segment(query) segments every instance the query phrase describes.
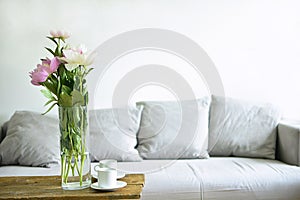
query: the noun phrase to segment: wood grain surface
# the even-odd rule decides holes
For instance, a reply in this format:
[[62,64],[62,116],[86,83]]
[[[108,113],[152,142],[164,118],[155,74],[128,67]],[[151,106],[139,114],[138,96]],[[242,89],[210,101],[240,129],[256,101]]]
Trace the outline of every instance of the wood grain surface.
[[[123,178],[118,180],[127,182],[127,186],[123,188],[118,189],[114,191],[107,192],[95,190],[91,188],[87,188],[82,190],[72,190],[74,191],[63,190],[61,187],[61,180],[60,176],[27,176],[5,177],[0,177],[0,199],[61,199],[59,200],[66,199],[78,200],[81,199],[140,199],[142,190],[145,182],[143,174],[128,174]],[[93,178],[93,183],[95,180]]]

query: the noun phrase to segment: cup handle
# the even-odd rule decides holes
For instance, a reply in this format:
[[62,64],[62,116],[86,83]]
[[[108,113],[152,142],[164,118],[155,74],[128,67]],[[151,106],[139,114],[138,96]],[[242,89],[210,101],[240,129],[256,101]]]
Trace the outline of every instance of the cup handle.
[[95,171],[98,172],[97,167],[100,168],[100,166],[99,165],[95,165],[94,168]]

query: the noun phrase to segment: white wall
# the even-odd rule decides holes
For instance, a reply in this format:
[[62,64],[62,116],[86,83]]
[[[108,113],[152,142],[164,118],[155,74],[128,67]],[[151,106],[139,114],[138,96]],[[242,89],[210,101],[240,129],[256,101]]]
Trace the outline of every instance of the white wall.
[[[43,47],[51,44],[45,38],[51,29],[62,29],[69,30],[72,34],[70,42],[77,44],[84,43],[91,50],[115,35],[128,31],[140,28],[159,28],[172,30],[185,35],[198,43],[208,54],[215,64],[222,79],[226,95],[246,99],[271,102],[280,106],[283,110],[286,118],[300,120],[300,91],[299,87],[300,67],[300,1],[294,0],[187,0],[162,0],[158,1],[144,0],[91,0],[87,1],[83,0],[42,0],[0,0],[0,122],[7,120],[15,110],[33,110],[41,112],[45,110],[43,106],[46,100],[39,92],[40,88],[32,86],[28,74],[46,53]],[[99,107],[110,106],[110,93],[113,89],[114,83],[107,82],[106,87],[99,94]],[[139,92],[139,96],[158,97],[163,96],[167,98],[172,95],[162,89],[152,87]],[[152,54],[156,64],[179,65],[181,61],[176,61],[166,55],[158,55]],[[118,65],[122,66],[131,61],[138,63],[153,62],[149,59],[142,59],[143,55],[133,55],[116,64],[116,73]],[[192,85],[197,91],[196,79],[191,78]],[[193,72],[184,76],[188,79],[193,76]],[[118,81],[114,75],[110,75],[112,80]],[[199,85],[203,84],[199,80]],[[202,94],[199,89],[198,94]]]

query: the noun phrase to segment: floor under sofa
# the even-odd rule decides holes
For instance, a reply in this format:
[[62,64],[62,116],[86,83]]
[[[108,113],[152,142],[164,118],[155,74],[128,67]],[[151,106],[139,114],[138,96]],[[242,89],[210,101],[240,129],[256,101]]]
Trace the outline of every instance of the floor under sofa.
[[[229,157],[213,157],[209,159],[179,160],[174,161],[170,160],[144,160],[141,162],[119,162],[118,167],[127,173],[145,173],[145,185],[142,195],[142,199],[232,199],[300,199],[300,167],[289,165],[276,160]],[[44,168],[17,166],[4,166],[0,167],[0,176],[55,175],[60,175],[60,169],[58,165],[55,165],[50,168]],[[92,163],[92,167],[97,163]]]

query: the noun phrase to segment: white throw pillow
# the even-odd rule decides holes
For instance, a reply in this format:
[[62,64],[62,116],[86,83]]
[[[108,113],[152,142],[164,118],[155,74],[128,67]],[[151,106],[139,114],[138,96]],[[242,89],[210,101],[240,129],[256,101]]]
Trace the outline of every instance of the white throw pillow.
[[210,156],[232,156],[251,157],[275,159],[276,135],[276,128],[279,122],[281,115],[279,109],[270,104],[256,104],[234,99],[215,96],[212,96],[212,99],[210,111],[209,142],[209,152]]
[[36,166],[49,167],[52,162],[58,164],[60,160],[59,139],[59,125],[57,119],[42,115],[38,113],[27,111],[16,111],[9,121],[7,125],[7,131],[6,136],[3,140],[0,145],[0,165],[15,165]]
[[90,127],[90,147],[91,159],[92,161],[96,160],[98,161],[104,159],[115,159],[119,161],[140,161],[142,160],[135,148],[137,144],[137,140],[136,136],[139,128],[141,115],[143,107],[139,105],[139,107],[108,109],[93,110],[89,112],[90,120],[89,129]]
[[207,143],[208,135],[208,124],[209,98],[205,98],[198,100],[174,101],[163,101],[139,102],[136,104],[144,106],[142,117],[141,126],[138,135],[138,146],[137,148],[141,156],[146,159],[167,159],[190,158],[208,158],[207,148],[208,142]]

